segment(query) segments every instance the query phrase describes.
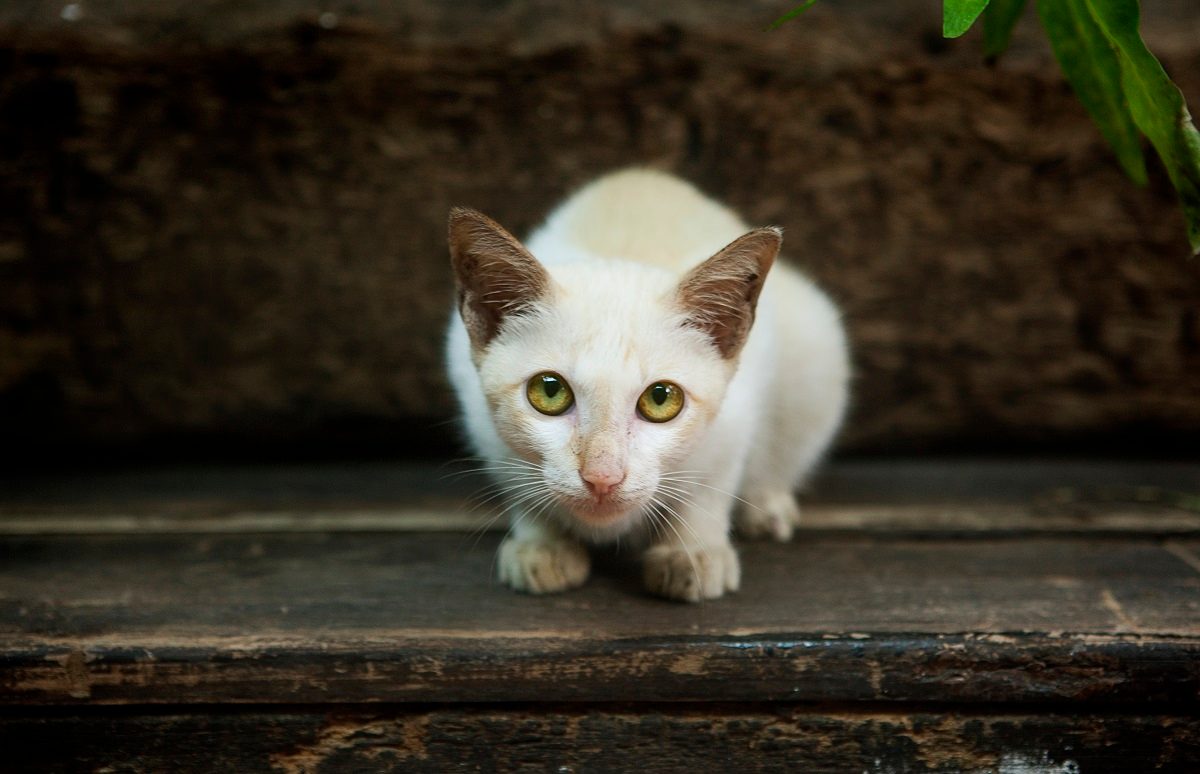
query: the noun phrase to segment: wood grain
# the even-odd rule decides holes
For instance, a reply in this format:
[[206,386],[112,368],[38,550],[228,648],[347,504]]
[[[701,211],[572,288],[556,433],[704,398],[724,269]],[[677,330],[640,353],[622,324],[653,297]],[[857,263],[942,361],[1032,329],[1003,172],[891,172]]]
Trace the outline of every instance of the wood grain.
[[274,714],[255,709],[214,714],[70,714],[16,719],[0,716],[0,739],[8,772],[129,771],[274,771],[311,774],[352,771],[444,772],[448,770],[589,772],[594,771],[694,772],[731,769],[836,774],[848,772],[1011,772],[1115,774],[1149,771],[1192,773],[1200,755],[1200,722],[1195,717],[1026,714],[811,710],[800,707],[762,707],[674,704],[639,708],[559,706],[500,708],[481,706],[373,710],[288,708]]
[[350,534],[7,537],[0,540],[0,644],[3,648],[0,699],[5,703],[132,703],[626,700],[632,691],[640,700],[1057,702],[1075,700],[1119,705],[1192,701],[1200,690],[1200,572],[1156,541],[1085,539],[876,540],[835,538],[744,547],[745,583],[739,594],[697,607],[660,601],[640,591],[629,553],[599,555],[596,576],[580,591],[542,598],[515,594],[490,579],[496,536],[475,539],[460,534]]
[[[1200,763],[1200,538],[1190,521],[1194,464],[1003,463],[886,460],[833,466],[806,501],[812,525],[793,543],[743,545],[744,586],[736,596],[696,606],[664,602],[640,590],[632,549],[596,551],[594,577],[579,591],[552,597],[519,596],[491,580],[498,534],[427,530],[461,518],[462,480],[441,480],[427,469],[384,465],[119,471],[5,477],[0,494],[0,768],[6,771],[240,771],[337,772],[351,770],[705,771],[731,768],[813,772],[1193,772]],[[423,524],[396,513],[426,513]]]

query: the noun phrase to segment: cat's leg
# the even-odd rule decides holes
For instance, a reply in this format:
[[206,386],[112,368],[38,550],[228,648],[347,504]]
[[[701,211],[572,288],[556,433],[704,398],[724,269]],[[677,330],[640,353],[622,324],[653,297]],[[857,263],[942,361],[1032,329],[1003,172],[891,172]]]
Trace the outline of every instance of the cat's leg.
[[764,397],[756,434],[739,493],[751,505],[742,505],[734,521],[740,535],[788,540],[801,516],[794,495],[831,443],[846,408],[850,370],[847,341],[838,310],[828,297],[787,265],[779,265],[772,270],[775,306],[762,310],[759,323],[772,325],[773,343],[770,383],[755,393]]
[[737,553],[729,538],[729,515],[734,500],[721,484],[733,486],[735,481],[723,481],[714,488],[694,486],[685,501],[676,500],[657,510],[654,517],[658,541],[643,554],[644,584],[649,591],[668,598],[692,602],[717,598],[728,592],[736,591],[740,585],[740,565]]
[[793,493],[786,488],[776,487],[760,490],[755,492],[747,491],[747,501],[739,504],[735,516],[735,526],[739,536],[749,539],[773,539],[780,542],[787,542],[792,538],[795,526],[799,524],[800,510]]
[[498,578],[503,583],[518,591],[538,594],[559,592],[580,586],[586,581],[590,571],[590,558],[586,549],[575,539],[550,524],[532,522],[519,518],[514,521],[509,533],[501,543],[497,559]]
[[738,503],[734,517],[735,528],[740,536],[751,539],[772,539],[782,542],[790,540],[800,519],[800,510],[795,497],[794,488],[819,456],[820,450],[790,448],[785,451],[775,451],[780,444],[767,442],[761,445],[751,454],[741,489],[742,500]]
[[790,540],[802,515],[795,495],[796,491],[819,461],[831,441],[836,425],[836,416],[809,428],[799,427],[793,422],[781,421],[767,429],[760,443],[751,451],[740,492],[742,499],[738,504],[734,517],[735,528],[740,536],[752,539],[772,539],[782,542]]

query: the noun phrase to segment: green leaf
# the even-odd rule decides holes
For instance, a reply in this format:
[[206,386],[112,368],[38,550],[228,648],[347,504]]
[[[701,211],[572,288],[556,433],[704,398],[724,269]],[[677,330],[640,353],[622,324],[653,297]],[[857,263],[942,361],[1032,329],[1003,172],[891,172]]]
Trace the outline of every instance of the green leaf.
[[1087,0],[1038,0],[1037,9],[1055,54],[1069,83],[1115,152],[1119,162],[1127,174],[1138,184],[1146,183],[1147,175],[1140,137],[1124,95],[1120,65],[1107,37],[1090,12]]
[[999,56],[1008,48],[1014,28],[1026,7],[1027,0],[991,0],[983,14],[983,25],[985,56],[992,58]]
[[1116,50],[1124,93],[1136,125],[1151,141],[1180,197],[1193,254],[1200,255],[1200,138],[1182,94],[1141,39],[1139,28],[1140,5],[1136,0],[1085,0],[1091,13]]
[[778,28],[787,22],[801,15],[817,2],[817,0],[805,0],[807,1],[789,11],[774,21],[768,28],[769,31]]
[[947,38],[956,38],[965,33],[988,4],[989,0],[943,0],[943,35]]

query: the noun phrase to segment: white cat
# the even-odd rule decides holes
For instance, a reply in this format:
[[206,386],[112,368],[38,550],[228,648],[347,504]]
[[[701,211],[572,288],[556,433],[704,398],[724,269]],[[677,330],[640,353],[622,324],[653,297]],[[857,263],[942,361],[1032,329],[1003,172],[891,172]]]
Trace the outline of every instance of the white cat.
[[474,210],[454,209],[449,218],[449,241],[459,303],[448,336],[448,374],[460,401],[470,441],[507,495],[513,518],[498,557],[499,578],[515,589],[534,593],[559,592],[584,583],[591,567],[585,545],[633,536],[644,546],[644,581],[650,592],[692,602],[739,589],[741,567],[729,537],[731,512],[742,534],[788,540],[800,515],[792,493],[827,447],[841,421],[847,400],[848,350],[837,310],[827,296],[792,268],[773,264],[782,242],[778,228],[750,229],[732,212],[671,175],[633,168],[600,178],[571,197],[532,235],[526,248],[496,223]]

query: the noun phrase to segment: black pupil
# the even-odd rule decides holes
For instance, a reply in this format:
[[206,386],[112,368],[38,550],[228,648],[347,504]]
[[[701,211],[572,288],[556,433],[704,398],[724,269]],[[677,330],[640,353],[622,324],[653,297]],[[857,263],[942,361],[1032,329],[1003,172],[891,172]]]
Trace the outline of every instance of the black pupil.
[[545,395],[549,398],[553,398],[557,395],[561,388],[561,384],[557,378],[550,376],[543,376],[542,379],[543,390]]
[[661,406],[667,401],[669,393],[669,389],[666,385],[660,384],[655,384],[651,390],[651,398],[655,404]]

